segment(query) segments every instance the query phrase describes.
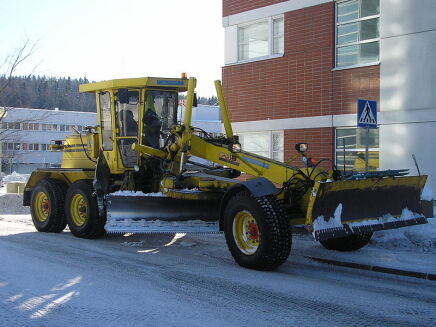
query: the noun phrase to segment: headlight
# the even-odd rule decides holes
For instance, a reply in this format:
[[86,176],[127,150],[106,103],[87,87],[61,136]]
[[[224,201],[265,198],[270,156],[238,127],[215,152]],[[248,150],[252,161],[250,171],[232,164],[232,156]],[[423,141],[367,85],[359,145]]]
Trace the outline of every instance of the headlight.
[[233,153],[237,153],[241,152],[241,144],[237,143],[232,143],[234,144],[229,145],[229,151],[231,151]]
[[303,153],[306,152],[308,148],[308,144],[306,143],[297,143],[295,146],[296,151],[301,152],[299,153]]

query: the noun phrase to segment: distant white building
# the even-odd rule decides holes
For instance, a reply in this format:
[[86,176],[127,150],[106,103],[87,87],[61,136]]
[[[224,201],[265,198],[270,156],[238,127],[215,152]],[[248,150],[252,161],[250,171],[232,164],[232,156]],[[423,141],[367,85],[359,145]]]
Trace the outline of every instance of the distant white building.
[[[212,134],[222,134],[222,126],[219,106],[205,105],[200,105],[200,103],[197,107],[193,107],[191,121],[191,125],[202,129]],[[179,105],[178,112],[178,119],[179,121],[183,120],[184,107]]]
[[96,113],[84,112],[18,108],[0,108],[7,111],[0,123],[0,149],[1,171],[8,173],[15,171],[22,173],[29,173],[38,168],[59,166],[61,161],[61,153],[57,152],[50,152],[48,146],[52,140],[62,140],[66,134],[70,134],[73,127],[82,132],[84,126],[96,126]]
[[[71,133],[73,127],[82,132],[84,126],[95,126],[97,123],[96,113],[38,109],[12,108],[8,108],[7,113],[0,123],[0,149],[1,169],[4,173],[8,174],[14,171],[21,173],[31,173],[35,168],[54,167],[58,167],[61,162],[61,152],[50,152],[48,145],[54,140],[63,140],[65,135]],[[219,108],[218,106],[199,105],[193,108],[192,119],[192,126],[198,127],[214,135],[220,134],[222,131]],[[179,110],[179,119],[182,118]]]

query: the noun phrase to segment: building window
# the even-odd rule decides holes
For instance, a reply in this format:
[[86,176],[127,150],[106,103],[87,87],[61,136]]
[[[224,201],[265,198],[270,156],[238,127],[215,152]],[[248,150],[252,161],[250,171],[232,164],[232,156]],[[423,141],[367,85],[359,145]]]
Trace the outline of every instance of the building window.
[[8,122],[6,126],[8,127],[6,128],[11,130],[13,129],[17,130],[21,129],[20,123],[18,122]]
[[377,63],[379,60],[379,48],[380,38],[379,34],[380,0],[347,0],[343,1],[337,1],[336,6],[336,67],[350,66],[364,64]]
[[273,54],[283,54],[284,52],[284,21],[283,17],[281,17],[273,19]]
[[238,133],[239,139],[243,150],[249,152],[265,157],[271,158],[278,161],[283,161],[283,131],[268,131],[266,132],[260,132]]
[[59,125],[55,124],[42,124],[42,130],[45,131],[57,131],[57,126]]
[[283,15],[279,17],[272,17],[256,22],[238,26],[238,60],[241,61],[270,56],[275,55],[283,54],[284,50],[284,22]]
[[[366,133],[365,129],[359,128],[336,128],[336,164],[339,170],[343,170],[345,161],[345,171],[363,171],[365,168],[365,143]],[[377,170],[379,167],[379,129],[369,129],[369,151],[368,153],[369,157],[368,164],[369,170]]]

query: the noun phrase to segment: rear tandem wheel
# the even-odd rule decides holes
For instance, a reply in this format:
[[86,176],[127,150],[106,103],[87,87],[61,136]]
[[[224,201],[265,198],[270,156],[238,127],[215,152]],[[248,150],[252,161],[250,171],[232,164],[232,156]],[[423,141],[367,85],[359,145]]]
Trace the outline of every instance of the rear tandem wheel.
[[259,270],[270,270],[276,268],[287,260],[291,249],[292,237],[291,229],[288,224],[288,220],[285,212],[276,198],[272,195],[264,196],[256,198],[245,192],[241,192],[232,197],[225,208],[223,226],[227,244],[232,255],[236,262],[240,265],[247,268]]
[[105,219],[99,215],[96,197],[92,194],[94,190],[91,182],[87,180],[79,180],[70,185],[66,195],[65,206],[65,210],[66,218],[69,228],[74,236],[82,238],[86,238],[90,239],[97,238],[105,234],[104,226],[105,224]]
[[64,208],[66,188],[65,183],[59,180],[53,179],[41,179],[33,190],[31,195],[30,210],[34,227],[40,232],[49,232],[58,233],[64,230],[66,226],[66,222],[63,208]]

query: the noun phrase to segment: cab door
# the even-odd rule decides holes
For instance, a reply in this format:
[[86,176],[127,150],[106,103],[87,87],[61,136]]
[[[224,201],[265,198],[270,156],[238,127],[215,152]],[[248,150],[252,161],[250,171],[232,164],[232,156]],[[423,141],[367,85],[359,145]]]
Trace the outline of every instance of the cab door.
[[114,145],[114,137],[115,135],[113,118],[114,114],[113,107],[113,93],[110,91],[106,91],[97,93],[97,104],[99,108],[98,113],[99,127],[100,143],[100,149],[102,149],[104,157],[110,168],[111,173],[116,173],[118,157],[116,149]]
[[132,148],[132,144],[138,143],[138,129],[140,98],[140,90],[134,89],[120,89],[116,91],[115,112],[115,125],[116,129],[115,138],[119,153],[118,168],[132,168],[138,163],[138,154]]

